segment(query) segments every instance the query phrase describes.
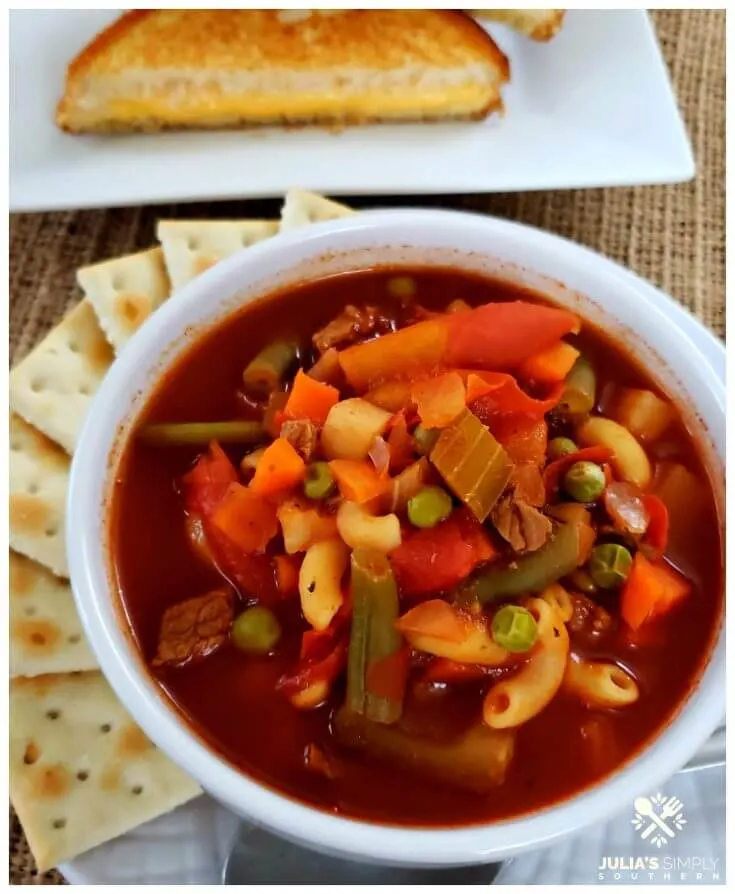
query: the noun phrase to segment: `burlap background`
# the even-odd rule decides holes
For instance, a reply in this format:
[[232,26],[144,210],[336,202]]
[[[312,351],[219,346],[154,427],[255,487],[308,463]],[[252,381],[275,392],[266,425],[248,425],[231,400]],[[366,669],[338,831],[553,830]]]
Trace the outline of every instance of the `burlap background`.
[[[695,181],[675,186],[420,198],[410,203],[471,209],[533,224],[581,242],[628,266],[671,294],[723,337],[725,322],[725,11],[657,11],[652,14],[695,152],[698,172]],[[156,219],[163,217],[226,217],[277,216],[280,202],[275,200],[57,213],[14,215],[10,223],[10,363],[23,356],[78,297],[74,276],[77,267],[153,244]],[[58,872],[38,876],[18,821],[11,810],[10,845],[10,882],[33,884],[63,884]],[[405,199],[373,198],[353,201],[354,206],[401,204]]]

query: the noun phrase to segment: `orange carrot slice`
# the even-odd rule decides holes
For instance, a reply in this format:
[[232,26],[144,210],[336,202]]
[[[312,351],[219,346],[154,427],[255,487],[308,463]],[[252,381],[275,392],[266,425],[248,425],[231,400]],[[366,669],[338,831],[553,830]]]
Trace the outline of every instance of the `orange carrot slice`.
[[450,372],[436,377],[415,383],[412,389],[412,400],[417,406],[417,411],[422,424],[428,428],[440,428],[451,424],[465,408],[466,399],[464,383],[461,376],[458,372]]
[[341,495],[347,500],[358,503],[366,503],[382,494],[386,488],[388,479],[378,473],[371,462],[360,460],[334,460],[329,463],[330,470],[339,488]]
[[303,480],[305,473],[305,464],[303,459],[289,442],[282,438],[277,438],[266,449],[257,466],[250,488],[253,492],[262,496],[271,496],[280,494],[288,490]]
[[280,593],[285,596],[292,596],[298,594],[298,580],[300,563],[295,556],[285,555],[278,555],[274,559],[277,586]]
[[579,351],[567,342],[559,341],[554,345],[533,355],[523,362],[518,369],[518,373],[521,378],[534,382],[551,384],[563,381],[580,355]]
[[212,524],[234,544],[248,554],[263,552],[270,541],[278,531],[278,523],[274,507],[261,496],[239,483],[232,483],[211,517]]
[[650,561],[639,551],[634,559],[632,568],[621,594],[621,616],[633,630],[637,630],[643,623],[665,613],[687,596],[691,590],[691,586],[687,580],[671,567],[662,561]]
[[459,616],[447,603],[440,599],[433,599],[419,604],[398,619],[394,625],[401,633],[427,636],[452,642],[462,642],[466,636],[466,627]]
[[323,425],[332,406],[340,400],[340,394],[338,389],[328,384],[315,380],[299,369],[294,380],[293,386],[283,411],[285,418],[295,420],[308,420],[318,425]]

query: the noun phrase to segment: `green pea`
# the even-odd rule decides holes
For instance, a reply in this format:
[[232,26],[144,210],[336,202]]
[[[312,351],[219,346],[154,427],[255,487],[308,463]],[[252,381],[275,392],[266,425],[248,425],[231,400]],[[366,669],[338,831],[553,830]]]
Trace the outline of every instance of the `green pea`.
[[327,462],[320,461],[311,464],[307,467],[303,486],[306,497],[317,500],[325,499],[333,494],[336,489],[336,485]]
[[247,652],[259,654],[267,654],[274,649],[281,637],[281,627],[275,615],[265,607],[255,606],[247,609],[238,616],[233,623],[231,631],[232,640],[236,647]]
[[577,502],[586,503],[593,502],[601,496],[605,489],[606,484],[605,473],[599,465],[588,461],[580,461],[571,465],[564,475],[563,483],[565,491]]
[[548,442],[547,452],[548,458],[552,461],[577,452],[579,448],[572,439],[565,437],[557,437]]
[[622,546],[613,542],[597,546],[593,549],[588,565],[589,575],[596,586],[606,589],[614,589],[620,587],[626,580],[630,572],[633,560],[630,552]]
[[576,589],[587,595],[593,595],[597,593],[598,588],[588,571],[582,568],[578,568],[570,575],[569,579]]
[[538,633],[536,621],[533,616],[527,609],[514,605],[504,605],[495,615],[492,622],[492,637],[498,645],[512,652],[524,652],[528,650],[535,644]]
[[452,499],[441,487],[431,486],[423,489],[407,502],[407,512],[410,522],[418,528],[431,528],[447,518],[452,513]]
[[413,432],[413,436],[418,452],[423,456],[428,456],[438,440],[440,433],[439,429],[428,429],[418,424]]

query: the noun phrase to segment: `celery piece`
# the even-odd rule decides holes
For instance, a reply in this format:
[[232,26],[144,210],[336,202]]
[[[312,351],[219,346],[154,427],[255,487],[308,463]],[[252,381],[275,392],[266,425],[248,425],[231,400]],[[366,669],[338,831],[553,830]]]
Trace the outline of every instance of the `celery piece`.
[[466,409],[451,425],[443,430],[432,450],[429,458],[442,477],[456,495],[471,511],[481,523],[485,520],[507,485],[512,471],[512,464],[505,451],[479,419]]
[[404,642],[394,626],[399,614],[399,605],[397,587],[389,561],[385,555],[371,550],[357,549],[351,555],[351,585],[353,613],[348,659],[347,703],[351,712],[365,715],[368,719],[385,724],[393,723],[401,717],[403,699],[370,692],[370,671],[375,665],[399,651]]
[[333,730],[338,741],[346,747],[357,749],[377,758],[471,792],[486,793],[502,784],[514,751],[515,737],[513,730],[494,730],[480,723],[453,741],[443,742],[414,737],[398,726],[388,726],[376,723],[343,707],[336,714],[333,721]]

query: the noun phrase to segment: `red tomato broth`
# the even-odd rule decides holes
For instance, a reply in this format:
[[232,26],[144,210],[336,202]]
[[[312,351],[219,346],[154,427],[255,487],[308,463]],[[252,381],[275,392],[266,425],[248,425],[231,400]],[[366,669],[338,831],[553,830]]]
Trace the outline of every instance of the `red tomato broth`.
[[[333,692],[327,705],[314,711],[297,711],[277,689],[277,681],[296,669],[305,623],[301,617],[298,596],[285,599],[275,608],[285,632],[275,654],[265,659],[246,656],[229,643],[200,663],[156,672],[160,683],[193,730],[233,764],[256,779],[296,799],[328,811],[377,822],[424,826],[455,826],[502,819],[551,805],[593,784],[633,755],[670,721],[701,672],[716,632],[722,609],[723,578],[720,527],[710,483],[696,445],[678,418],[665,435],[666,459],[676,459],[696,475],[708,492],[701,517],[690,524],[698,559],[690,577],[694,593],[642,637],[628,637],[624,626],[598,646],[572,637],[572,648],[584,657],[615,660],[633,674],[642,690],[639,702],[619,711],[592,711],[560,691],[547,708],[517,731],[515,753],[504,784],[485,797],[468,793],[345,750],[330,735],[330,711],[344,700],[343,683]],[[159,448],[132,439],[125,449],[111,511],[112,557],[124,611],[146,662],[154,655],[161,616],[166,607],[221,585],[222,577],[195,554],[185,534],[180,482],[202,450],[198,448]],[[215,420],[247,416],[237,395],[246,362],[277,335],[299,334],[303,343],[347,304],[378,304],[387,314],[400,313],[385,284],[394,271],[382,270],[341,275],[307,284],[243,309],[198,341],[161,383],[147,406],[146,421]],[[406,713],[412,725],[448,737],[476,719],[488,682],[427,690],[413,685],[421,676],[415,672],[409,683]],[[448,270],[410,270],[421,306],[438,310],[457,298],[474,305],[500,300],[545,300],[539,296],[479,277]],[[585,324],[581,334],[568,339],[595,364],[600,395],[609,383],[657,390],[639,363],[604,334]],[[335,760],[339,772],[330,781],[305,768],[304,751],[314,743]],[[603,722],[604,753],[596,759],[582,732],[591,719]],[[236,464],[246,450],[224,448]],[[676,566],[677,555],[666,556]]]

